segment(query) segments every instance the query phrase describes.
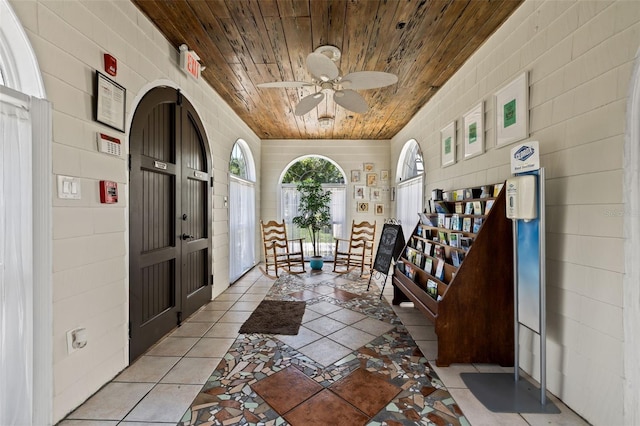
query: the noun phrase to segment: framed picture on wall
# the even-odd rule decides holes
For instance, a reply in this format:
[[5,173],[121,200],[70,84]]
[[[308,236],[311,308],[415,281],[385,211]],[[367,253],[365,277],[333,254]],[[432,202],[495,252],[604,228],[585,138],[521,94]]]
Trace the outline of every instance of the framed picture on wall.
[[359,170],[351,170],[351,181],[352,183],[356,183],[360,182],[361,178],[361,171]]
[[357,205],[357,212],[365,213],[369,211],[369,203],[367,202],[358,202]]
[[380,181],[387,182],[389,178],[389,171],[387,170],[381,170],[380,173]]
[[395,186],[390,188],[390,201],[395,201],[396,197],[396,188]]
[[456,158],[456,121],[454,120],[449,124],[441,130],[440,134],[441,142],[441,163],[442,167],[446,167],[455,164]]
[[95,116],[95,120],[121,132],[125,132],[126,89],[100,72],[96,71]]
[[378,201],[381,200],[381,189],[377,188],[371,188],[370,191],[371,191],[370,196],[370,200],[374,201]]
[[528,95],[529,91],[528,78],[528,73],[525,72],[501,89],[495,94],[496,106],[496,146],[501,147],[529,137],[529,102]]
[[484,112],[483,103],[482,101],[463,116],[464,146],[464,158],[466,159],[481,155],[484,151]]
[[377,186],[377,181],[378,177],[377,173],[367,173],[366,176],[366,182],[367,186]]
[[365,195],[365,186],[363,185],[355,185],[354,188],[354,198],[357,200],[363,200],[366,198]]
[[376,203],[375,206],[375,215],[384,215],[384,204],[380,203]]
[[374,170],[374,163],[363,163],[363,170],[366,172],[370,172]]

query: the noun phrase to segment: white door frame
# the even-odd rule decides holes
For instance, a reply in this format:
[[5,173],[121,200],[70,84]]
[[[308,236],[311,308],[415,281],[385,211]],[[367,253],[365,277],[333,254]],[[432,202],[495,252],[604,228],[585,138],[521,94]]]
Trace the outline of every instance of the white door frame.
[[640,338],[638,331],[640,327],[640,269],[638,265],[640,260],[640,48],[636,55],[633,73],[631,79],[628,94],[624,154],[624,178],[623,191],[624,213],[624,234],[625,272],[623,283],[624,373],[624,424],[640,424],[640,400],[638,393],[640,382]]
[[33,263],[33,405],[31,420],[33,424],[52,424],[53,389],[52,308],[52,205],[51,191],[52,185],[52,137],[51,104],[45,100],[46,96],[43,80],[34,51],[21,24],[7,0],[0,0],[0,59],[6,86],[31,97],[30,106],[32,125],[32,153]]

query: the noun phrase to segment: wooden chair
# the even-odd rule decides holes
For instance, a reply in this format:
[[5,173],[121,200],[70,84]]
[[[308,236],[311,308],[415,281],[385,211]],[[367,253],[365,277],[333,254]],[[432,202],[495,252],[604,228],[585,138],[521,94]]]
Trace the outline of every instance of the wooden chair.
[[272,221],[265,223],[261,220],[261,227],[265,260],[265,268],[262,272],[271,277],[269,270],[273,267],[273,274],[278,278],[278,269],[284,269],[290,273],[304,273],[305,269],[302,238],[289,240],[287,237],[286,228],[284,221],[280,222]]
[[365,221],[358,223],[353,222],[349,240],[336,238],[334,265],[333,272],[346,273],[356,269],[360,269],[360,276],[369,275],[373,266],[373,253],[375,237],[376,223],[372,223]]

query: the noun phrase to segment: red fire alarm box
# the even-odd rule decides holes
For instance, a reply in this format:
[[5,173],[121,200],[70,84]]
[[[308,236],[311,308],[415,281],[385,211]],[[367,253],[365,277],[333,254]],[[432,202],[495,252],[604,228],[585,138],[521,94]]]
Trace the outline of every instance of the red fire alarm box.
[[117,72],[117,62],[116,58],[111,55],[105,52],[104,57],[104,66],[105,70],[108,74],[112,76],[116,76]]
[[106,181],[102,180],[104,181],[100,181],[100,199],[101,203],[110,204],[117,203],[118,197],[117,182],[110,181]]

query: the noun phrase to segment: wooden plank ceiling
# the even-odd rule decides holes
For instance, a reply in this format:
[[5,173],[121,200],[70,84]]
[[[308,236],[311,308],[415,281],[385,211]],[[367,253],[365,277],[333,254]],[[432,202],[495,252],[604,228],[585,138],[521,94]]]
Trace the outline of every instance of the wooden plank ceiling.
[[[522,0],[139,0],[133,0],[139,9],[150,18],[176,49],[183,43],[198,54],[205,69],[201,75],[226,101],[241,118],[261,139],[391,139],[520,4]],[[314,92],[313,88],[286,89],[258,88],[256,84],[275,81],[311,81],[305,62],[308,54],[318,47],[327,44],[337,46],[343,54],[337,63],[342,75],[357,71],[384,71],[398,75],[398,83],[384,88],[358,91],[366,100],[370,108],[365,114],[352,113],[335,104],[330,96],[308,114],[298,118],[293,112],[300,99]],[[318,117],[327,114],[336,118],[333,125],[327,128],[319,127]]]

